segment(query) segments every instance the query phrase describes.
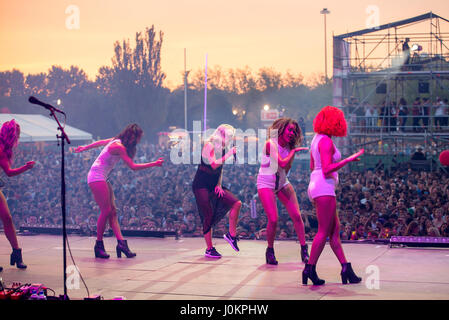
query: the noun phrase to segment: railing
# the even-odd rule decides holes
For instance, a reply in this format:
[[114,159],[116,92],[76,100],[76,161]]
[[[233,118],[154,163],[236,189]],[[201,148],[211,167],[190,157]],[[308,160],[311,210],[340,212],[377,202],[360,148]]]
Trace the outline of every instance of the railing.
[[376,133],[405,134],[409,133],[418,134],[433,133],[438,134],[440,133],[449,135],[449,115],[438,116],[432,115],[400,115],[358,116],[355,114],[349,114],[347,117],[349,134],[360,133]]

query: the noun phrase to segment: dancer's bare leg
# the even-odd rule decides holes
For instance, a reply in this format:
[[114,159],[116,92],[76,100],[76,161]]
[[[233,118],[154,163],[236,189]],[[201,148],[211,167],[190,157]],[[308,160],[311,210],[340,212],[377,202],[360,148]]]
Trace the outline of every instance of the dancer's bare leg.
[[332,230],[333,226],[336,206],[335,197],[331,196],[322,196],[314,199],[316,208],[318,223],[318,231],[313,241],[308,264],[316,265],[317,261],[323,250],[326,243],[327,238],[330,234]]
[[110,197],[111,209],[110,214],[108,220],[109,220],[109,224],[111,227],[118,241],[119,240],[124,240],[118,220],[116,207],[115,202],[115,198],[113,190],[111,185],[108,181],[108,185]]
[[293,222],[296,233],[299,241],[301,245],[306,245],[305,238],[305,231],[304,224],[302,219],[296,194],[291,184],[289,184],[280,190],[277,195],[280,201],[282,202],[290,216]]
[[236,235],[236,229],[238,221],[238,219],[240,211],[242,205],[241,201],[236,201],[238,202],[235,202],[231,209],[229,213],[229,232],[232,237],[235,237]]
[[273,190],[268,188],[264,188],[262,189],[258,189],[258,195],[267,216],[267,229],[266,227],[268,247],[273,248],[276,231],[277,222],[278,218],[278,212],[275,195]]
[[4,232],[6,237],[10,243],[11,247],[14,249],[19,249],[18,241],[17,239],[16,232],[12,217],[6,200],[2,192],[0,190],[0,218],[3,224]]

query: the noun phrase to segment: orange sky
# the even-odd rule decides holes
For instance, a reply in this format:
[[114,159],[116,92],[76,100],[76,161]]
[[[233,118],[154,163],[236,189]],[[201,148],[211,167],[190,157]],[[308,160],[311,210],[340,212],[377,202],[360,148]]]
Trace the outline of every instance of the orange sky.
[[[209,66],[221,65],[224,69],[249,67],[255,71],[262,67],[271,67],[282,72],[289,70],[307,77],[324,72],[324,23],[320,10],[325,6],[332,12],[327,17],[328,43],[328,72],[331,76],[332,33],[339,34],[365,28],[369,16],[366,10],[369,5],[376,5],[379,9],[379,20],[381,24],[419,15],[431,11],[449,20],[449,0],[381,0],[304,1],[296,0],[164,0],[41,0],[37,1],[23,0],[6,1],[0,0],[0,72],[15,68],[27,73],[46,72],[51,65],[71,66],[76,65],[85,70],[92,80],[100,66],[111,64],[114,41],[126,38],[133,39],[136,32],[154,24],[157,31],[162,30],[164,35],[162,58],[162,69],[167,75],[166,85],[171,86],[181,84],[184,65],[184,48],[187,48],[187,68],[195,71],[204,67],[206,53]],[[80,29],[70,30],[66,28],[66,19],[70,16],[64,12],[69,5],[76,5],[80,11]]]

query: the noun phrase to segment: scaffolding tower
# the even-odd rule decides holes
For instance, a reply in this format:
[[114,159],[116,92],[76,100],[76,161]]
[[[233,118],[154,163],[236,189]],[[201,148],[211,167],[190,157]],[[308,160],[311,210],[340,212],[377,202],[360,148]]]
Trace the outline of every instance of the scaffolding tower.
[[341,146],[348,153],[362,147],[372,154],[410,156],[416,148],[421,147],[429,157],[437,157],[441,151],[449,148],[448,103],[444,101],[449,98],[449,20],[430,12],[422,15],[366,29],[339,35],[333,37],[333,104],[344,111],[348,122],[348,137],[340,142]]

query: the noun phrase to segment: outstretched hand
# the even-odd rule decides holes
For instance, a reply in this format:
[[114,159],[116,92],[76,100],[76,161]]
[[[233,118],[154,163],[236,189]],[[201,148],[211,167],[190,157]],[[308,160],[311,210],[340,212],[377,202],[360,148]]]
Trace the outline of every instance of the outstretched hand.
[[162,166],[164,162],[164,158],[162,157],[158,159],[158,160],[154,162],[156,164],[154,165],[160,167]]
[[83,146],[79,146],[75,149],[74,150],[75,153],[79,153],[85,151],[85,147]]
[[360,161],[359,157],[364,153],[364,149],[359,150],[357,153],[356,153],[352,155],[347,158],[348,162],[356,161]]
[[32,169],[34,167],[35,163],[34,161],[28,161],[26,164],[26,165],[28,169]]

